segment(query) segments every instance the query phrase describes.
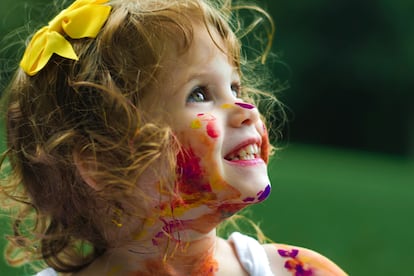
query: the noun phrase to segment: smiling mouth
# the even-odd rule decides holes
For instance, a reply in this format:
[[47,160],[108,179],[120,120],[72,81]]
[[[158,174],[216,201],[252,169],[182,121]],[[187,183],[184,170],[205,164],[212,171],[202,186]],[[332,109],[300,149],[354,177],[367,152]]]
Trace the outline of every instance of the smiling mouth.
[[245,146],[234,152],[226,156],[225,159],[229,161],[249,160],[253,160],[257,158],[260,158],[261,150],[259,146],[260,145],[253,143],[255,144],[250,144]]

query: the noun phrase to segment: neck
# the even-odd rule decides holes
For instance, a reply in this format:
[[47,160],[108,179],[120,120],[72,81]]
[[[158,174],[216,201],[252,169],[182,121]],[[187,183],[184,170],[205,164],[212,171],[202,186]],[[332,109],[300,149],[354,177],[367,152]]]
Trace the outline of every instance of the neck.
[[[182,193],[176,197],[162,197],[161,201],[155,201],[149,204],[149,215],[145,221],[135,222],[139,227],[133,227],[134,219],[127,222],[116,232],[123,238],[112,237],[113,247],[107,251],[100,265],[107,268],[107,272],[115,271],[110,275],[212,275],[218,270],[218,265],[214,258],[216,251],[217,243],[219,239],[216,235],[216,227],[224,220],[246,206],[246,203],[232,203],[223,199],[239,197],[238,193],[230,187],[223,192],[216,194],[209,190],[200,192]],[[118,272],[115,268],[122,268]],[[120,240],[124,242],[114,242]]]
[[214,209],[204,206],[198,208],[186,211],[178,209],[171,213],[161,208],[157,207],[153,216],[145,221],[144,226],[138,235],[131,235],[129,241],[114,247],[108,251],[105,258],[107,262],[112,264],[109,270],[118,267],[122,267],[122,274],[135,275],[213,275],[218,267],[217,263],[214,258],[217,244],[216,230],[215,228],[230,212],[229,207],[214,208]]
[[[210,233],[196,240],[178,242],[174,240],[167,242],[163,242],[155,246],[151,244],[135,241],[118,248],[114,248],[108,251],[105,258],[106,264],[111,263],[110,267],[106,266],[108,270],[116,272],[115,275],[209,275],[213,275],[218,266],[214,258],[217,240],[214,230]],[[116,268],[123,268],[117,271]]]

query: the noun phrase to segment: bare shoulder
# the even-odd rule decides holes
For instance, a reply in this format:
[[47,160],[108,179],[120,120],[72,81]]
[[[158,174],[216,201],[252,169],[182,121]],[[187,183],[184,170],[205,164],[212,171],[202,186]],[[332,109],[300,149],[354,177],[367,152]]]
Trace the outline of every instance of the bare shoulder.
[[272,244],[264,244],[263,246],[268,257],[272,272],[276,275],[288,275],[321,276],[330,275],[337,276],[348,275],[337,265],[326,257],[312,250],[295,246],[274,243]]

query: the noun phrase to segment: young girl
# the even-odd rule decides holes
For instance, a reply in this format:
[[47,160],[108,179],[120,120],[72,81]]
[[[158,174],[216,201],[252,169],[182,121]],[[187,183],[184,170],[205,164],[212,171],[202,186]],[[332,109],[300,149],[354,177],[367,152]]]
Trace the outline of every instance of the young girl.
[[[226,240],[216,236],[216,227],[241,209],[266,199],[270,192],[267,165],[270,149],[266,128],[252,98],[260,93],[245,80],[240,43],[229,23],[239,26],[230,16],[231,3],[200,0],[77,0],[33,36],[21,61],[20,66],[8,90],[6,123],[8,144],[2,164],[10,163],[8,184],[3,185],[2,192],[21,205],[14,223],[14,236],[9,239],[9,255],[21,261],[43,260],[48,267],[38,275],[54,275],[58,272],[74,275],[346,275],[343,271],[325,257],[307,249],[279,244],[260,245],[255,239],[236,232]],[[261,11],[252,5],[251,10]]]

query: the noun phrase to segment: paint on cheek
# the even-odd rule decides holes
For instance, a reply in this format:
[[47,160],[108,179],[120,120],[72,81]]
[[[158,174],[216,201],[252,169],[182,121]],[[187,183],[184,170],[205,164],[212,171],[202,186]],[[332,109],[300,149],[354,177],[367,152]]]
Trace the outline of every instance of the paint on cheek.
[[197,129],[201,128],[202,125],[200,120],[198,119],[196,119],[192,121],[191,124],[191,128],[193,129]]
[[264,191],[260,191],[257,195],[258,195],[258,200],[261,201],[265,200],[269,195],[271,191],[271,186],[269,185],[267,185]]
[[256,107],[253,105],[248,103],[240,102],[236,102],[235,105],[237,105],[243,108],[248,109],[253,109]]
[[190,194],[204,192],[211,192],[211,187],[207,181],[207,184],[204,180],[204,175],[205,173],[201,167],[200,162],[200,158],[197,157],[191,149],[187,151],[180,152],[177,157],[177,172],[180,178],[177,184],[177,188],[179,192],[186,194]]
[[227,104],[229,103],[221,105],[221,108],[226,109],[228,109],[232,107],[234,105],[230,104]]
[[217,119],[212,115],[207,113],[208,114],[202,113],[197,114],[197,117],[200,118],[201,118],[202,121],[213,121]]
[[214,139],[219,137],[219,133],[215,125],[214,121],[209,121],[206,127],[207,133],[209,137],[214,138]]
[[208,114],[201,113],[197,114],[197,118],[192,121],[190,125],[192,129],[199,129],[202,127],[202,123],[204,122],[208,123],[206,125],[206,130],[207,134],[209,137],[214,139],[219,137],[219,132],[216,126],[216,119],[213,115],[209,114]]
[[[262,140],[261,153],[261,157],[267,165],[268,161],[269,163],[270,148],[270,144],[268,134],[266,128],[264,127],[264,131],[262,135]],[[264,124],[262,125],[264,126]]]

